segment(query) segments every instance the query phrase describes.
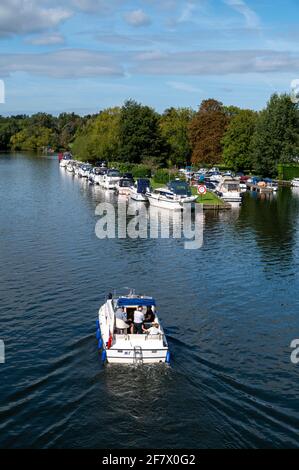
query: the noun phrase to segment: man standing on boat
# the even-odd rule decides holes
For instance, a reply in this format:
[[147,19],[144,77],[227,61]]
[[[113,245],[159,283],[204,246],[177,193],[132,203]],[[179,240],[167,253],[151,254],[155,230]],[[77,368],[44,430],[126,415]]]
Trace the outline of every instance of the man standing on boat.
[[144,315],[142,306],[140,306],[134,311],[134,315],[133,324],[131,330],[131,334],[133,334],[135,329],[137,330],[137,334],[143,334],[143,329]]

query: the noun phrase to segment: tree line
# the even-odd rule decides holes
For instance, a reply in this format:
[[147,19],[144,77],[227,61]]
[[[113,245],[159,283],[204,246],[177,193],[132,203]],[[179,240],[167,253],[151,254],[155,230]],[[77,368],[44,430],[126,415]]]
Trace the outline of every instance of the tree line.
[[299,106],[286,94],[273,94],[263,111],[258,112],[233,106],[226,106],[214,99],[203,100],[197,111],[190,108],[168,108],[161,115],[152,108],[130,100],[126,101],[122,107],[107,108],[97,114],[82,117],[73,113],[63,113],[56,117],[46,113],[38,113],[31,116],[21,115],[0,118],[0,150],[37,150],[50,148],[56,151],[71,150],[77,159],[90,161],[103,160],[123,163],[142,164],[157,168],[162,167],[184,166],[188,164],[199,166],[223,165],[235,171],[252,171],[261,175],[275,176],[278,163],[299,161]]

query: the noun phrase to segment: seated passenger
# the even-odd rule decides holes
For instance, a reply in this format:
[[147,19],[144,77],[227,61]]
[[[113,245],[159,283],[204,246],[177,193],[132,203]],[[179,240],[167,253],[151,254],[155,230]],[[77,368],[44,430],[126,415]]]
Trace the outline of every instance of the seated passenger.
[[159,324],[155,322],[154,322],[151,327],[147,329],[145,328],[142,329],[148,334],[153,335],[157,335],[162,334],[162,332],[159,327]]
[[115,313],[115,317],[122,320],[126,322],[127,320],[127,313],[125,311],[124,307],[120,307],[122,308],[118,308]]
[[134,333],[134,329],[136,329],[138,335],[139,334],[143,334],[143,326],[144,316],[142,306],[140,306],[134,311],[134,315],[133,324],[131,327],[131,331],[132,335]]
[[144,322],[147,323],[153,323],[155,320],[155,314],[153,312],[151,307],[148,307],[147,311],[145,315],[145,319]]

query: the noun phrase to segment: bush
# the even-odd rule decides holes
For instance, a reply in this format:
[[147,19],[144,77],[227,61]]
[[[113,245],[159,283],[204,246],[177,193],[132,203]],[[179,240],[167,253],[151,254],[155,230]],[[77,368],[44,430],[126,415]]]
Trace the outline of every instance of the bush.
[[134,177],[137,178],[150,178],[151,176],[151,170],[148,166],[141,164],[137,165],[134,165],[131,171],[132,171]]
[[155,172],[153,179],[156,183],[158,183],[165,184],[169,182],[169,180],[176,178],[178,175],[177,171],[176,170],[160,169]]
[[280,163],[282,164],[278,164],[278,176],[280,180],[291,180],[295,178],[299,177],[299,164],[284,164]]

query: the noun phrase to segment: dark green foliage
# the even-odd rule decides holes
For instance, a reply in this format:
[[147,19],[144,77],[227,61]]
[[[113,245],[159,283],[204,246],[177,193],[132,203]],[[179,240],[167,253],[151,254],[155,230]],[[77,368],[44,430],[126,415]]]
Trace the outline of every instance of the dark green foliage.
[[283,163],[279,163],[278,166],[278,178],[282,180],[291,180],[294,178],[298,178],[299,176],[299,163],[287,164]]
[[257,113],[250,110],[240,110],[235,111],[222,140],[223,150],[223,160],[226,165],[235,171],[248,169],[253,167],[251,145],[253,135],[255,131],[257,118]]
[[156,183],[166,184],[167,183],[171,180],[175,178],[177,175],[176,171],[174,171],[166,169],[160,169],[155,172],[153,179]]
[[293,103],[291,99],[288,95],[280,95],[274,94],[271,98],[266,109],[261,112],[257,121],[256,129],[252,141],[252,154],[254,166],[254,170],[259,174],[263,175],[274,176],[277,174],[277,164],[283,162],[293,162],[299,155],[299,116],[298,105]]
[[166,161],[168,153],[167,142],[163,139],[159,125],[159,115],[151,108],[140,104],[132,100],[127,100],[121,110],[119,133],[119,156],[121,161],[136,163],[141,163],[144,159],[151,158],[155,158],[158,163],[162,164]]

